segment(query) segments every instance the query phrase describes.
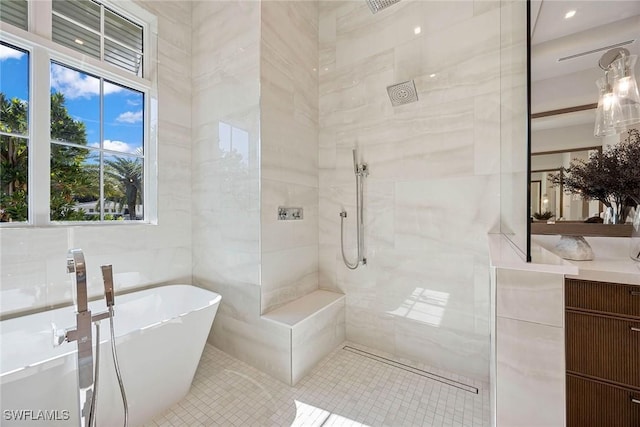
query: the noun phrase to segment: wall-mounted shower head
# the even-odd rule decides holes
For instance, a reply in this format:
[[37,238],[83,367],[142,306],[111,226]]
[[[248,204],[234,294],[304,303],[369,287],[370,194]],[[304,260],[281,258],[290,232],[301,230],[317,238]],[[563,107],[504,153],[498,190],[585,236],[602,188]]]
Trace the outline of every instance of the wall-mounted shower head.
[[366,0],[367,3],[370,9],[373,14],[377,13],[379,11],[389,7],[396,3],[397,3],[401,0]]
[[413,80],[407,81],[386,87],[393,106],[397,106],[409,103],[418,101],[417,91]]

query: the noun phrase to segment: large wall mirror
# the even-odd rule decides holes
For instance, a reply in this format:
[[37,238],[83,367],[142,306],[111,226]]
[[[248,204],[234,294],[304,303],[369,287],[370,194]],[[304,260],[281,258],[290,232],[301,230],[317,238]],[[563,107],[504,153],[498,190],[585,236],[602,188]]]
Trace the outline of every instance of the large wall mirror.
[[591,155],[597,154],[603,150],[601,146],[532,153],[531,160],[531,216],[536,220],[541,220],[582,222],[589,221],[593,223],[599,222],[597,219],[603,211],[603,204],[596,200],[585,200],[576,194],[566,194],[563,183],[563,174],[564,168],[569,166],[572,160],[588,160]]
[[[531,68],[530,87],[531,91],[530,162],[530,214],[532,222],[531,234],[563,234],[561,226],[565,223],[590,223],[588,235],[612,236],[630,234],[632,228],[601,226],[594,231],[593,224],[600,222],[604,214],[605,206],[598,201],[582,200],[579,196],[565,192],[561,180],[553,184],[549,177],[557,176],[576,159],[588,159],[589,155],[616,144],[628,136],[627,131],[603,137],[594,137],[594,131],[599,91],[595,82],[605,74],[598,64],[603,54],[613,48],[624,47],[632,55],[640,55],[640,1],[531,0],[530,4],[531,30],[530,38]],[[640,74],[636,63],[635,70],[636,77]]]

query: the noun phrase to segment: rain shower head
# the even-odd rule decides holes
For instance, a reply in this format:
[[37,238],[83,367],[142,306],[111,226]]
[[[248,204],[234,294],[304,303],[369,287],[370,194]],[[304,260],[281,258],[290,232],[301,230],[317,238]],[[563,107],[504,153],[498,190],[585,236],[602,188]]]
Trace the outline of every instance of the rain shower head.
[[386,87],[393,106],[397,106],[409,103],[418,101],[417,91],[413,80],[407,81]]
[[377,12],[393,5],[394,4],[399,2],[401,0],[366,0],[367,3],[370,9],[373,14],[377,13]]

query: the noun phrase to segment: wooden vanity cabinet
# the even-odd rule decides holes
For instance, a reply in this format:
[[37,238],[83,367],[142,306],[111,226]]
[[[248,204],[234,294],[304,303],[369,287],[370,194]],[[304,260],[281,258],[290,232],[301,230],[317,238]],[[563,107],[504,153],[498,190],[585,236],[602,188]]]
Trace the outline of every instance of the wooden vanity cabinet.
[[567,426],[572,427],[606,426],[627,427],[640,427],[640,286],[588,281],[573,279],[565,279],[565,330]]

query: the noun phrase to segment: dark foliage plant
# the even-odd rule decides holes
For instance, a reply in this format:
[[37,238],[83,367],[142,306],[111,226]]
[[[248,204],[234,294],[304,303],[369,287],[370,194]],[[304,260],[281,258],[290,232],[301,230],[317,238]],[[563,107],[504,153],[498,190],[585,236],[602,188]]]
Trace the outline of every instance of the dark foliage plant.
[[533,214],[533,217],[538,220],[547,220],[553,217],[555,215],[550,211],[545,211],[541,213],[539,212],[537,212]]
[[627,138],[615,146],[609,147],[600,152],[595,152],[590,155],[588,160],[574,159],[568,168],[564,168],[559,172],[551,175],[549,179],[555,185],[562,185],[566,194],[577,194],[586,200],[598,200],[608,207],[615,206],[623,216],[630,208],[640,202],[640,130],[632,129],[627,132]]

